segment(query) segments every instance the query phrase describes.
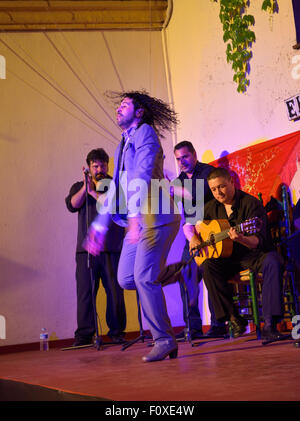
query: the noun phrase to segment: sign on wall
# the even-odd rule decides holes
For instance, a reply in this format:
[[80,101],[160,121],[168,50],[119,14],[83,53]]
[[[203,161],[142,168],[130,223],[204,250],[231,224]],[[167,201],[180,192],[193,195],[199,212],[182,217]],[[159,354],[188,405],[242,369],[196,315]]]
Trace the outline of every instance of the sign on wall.
[[287,111],[289,120],[295,120],[300,118],[300,94],[297,95],[286,100],[285,101],[287,107]]

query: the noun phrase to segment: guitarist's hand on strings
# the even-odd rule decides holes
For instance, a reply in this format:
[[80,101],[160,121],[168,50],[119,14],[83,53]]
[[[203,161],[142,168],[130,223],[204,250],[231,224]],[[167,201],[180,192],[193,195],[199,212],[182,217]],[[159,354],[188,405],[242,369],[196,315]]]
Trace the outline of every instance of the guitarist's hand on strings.
[[228,232],[228,235],[231,240],[239,243],[251,249],[253,249],[257,247],[259,243],[259,241],[258,237],[254,235],[248,236],[243,235],[242,233],[238,233],[235,228],[231,227]]
[[[202,238],[200,234],[199,235],[195,229],[195,226],[187,223],[183,225],[183,231],[186,238],[189,242],[189,250],[191,255],[198,251],[192,249],[200,245],[202,241]],[[199,249],[199,255],[202,255],[202,249]]]
[[243,234],[237,232],[235,228],[231,227],[230,228],[228,232],[228,235],[231,240],[234,241],[240,242],[244,236]]

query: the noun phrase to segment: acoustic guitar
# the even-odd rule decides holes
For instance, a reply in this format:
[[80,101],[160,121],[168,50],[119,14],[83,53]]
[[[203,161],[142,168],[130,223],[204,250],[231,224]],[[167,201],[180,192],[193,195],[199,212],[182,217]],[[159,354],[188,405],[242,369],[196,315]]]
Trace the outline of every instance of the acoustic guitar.
[[[192,249],[196,263],[199,267],[207,258],[231,257],[233,246],[233,241],[230,239],[228,234],[230,227],[228,220],[221,220],[202,221],[196,224],[195,228],[200,238],[201,243]],[[254,217],[234,227],[237,232],[240,233],[252,235],[260,231],[262,225],[262,221],[259,217]],[[201,249],[203,255],[198,255]]]

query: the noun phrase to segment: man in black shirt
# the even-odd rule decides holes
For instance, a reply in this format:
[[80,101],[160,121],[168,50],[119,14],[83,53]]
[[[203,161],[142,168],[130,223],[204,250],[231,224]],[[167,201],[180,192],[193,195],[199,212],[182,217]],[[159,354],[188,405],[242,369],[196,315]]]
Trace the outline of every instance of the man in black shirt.
[[[117,281],[117,269],[124,236],[124,229],[113,223],[111,224],[104,251],[100,255],[94,256],[88,254],[82,245],[87,233],[87,228],[97,215],[96,205],[100,195],[96,190],[96,184],[103,179],[112,178],[107,174],[109,157],[103,149],[99,148],[89,152],[86,159],[90,174],[83,174],[84,180],[73,184],[68,195],[65,200],[68,210],[73,213],[78,212],[78,225],[76,255],[77,308],[77,328],[75,332],[75,339],[74,346],[90,344],[95,332],[95,323],[93,305],[99,286],[100,277],[107,296],[106,322],[109,328],[108,335],[114,343],[122,343],[126,324],[126,315],[123,291]],[[93,283],[88,263],[89,258],[95,284],[95,288],[93,293]],[[88,193],[86,208],[86,189]]]
[[[245,332],[247,323],[237,312],[233,302],[232,293],[230,286],[227,281],[234,275],[244,269],[250,268],[257,272],[263,272],[262,307],[264,325],[262,336],[262,340],[274,340],[281,339],[281,334],[276,330],[276,325],[282,316],[282,305],[281,288],[282,270],[278,255],[273,249],[271,238],[267,225],[267,215],[260,201],[254,197],[242,191],[235,188],[234,182],[229,172],[222,168],[216,168],[209,174],[207,179],[214,198],[205,205],[204,220],[228,220],[230,227],[228,235],[233,242],[233,250],[231,256],[226,258],[207,258],[202,265],[204,273],[204,279],[215,311],[216,319],[223,321],[231,321],[234,337],[238,337]],[[245,235],[236,231],[235,226],[253,217],[259,217],[262,222],[261,230],[253,235]],[[190,242],[191,249],[197,246],[200,242],[199,237],[195,235]]]
[[[212,194],[209,188],[206,178],[214,167],[208,164],[204,163],[198,161],[196,152],[192,143],[188,141],[183,141],[175,145],[174,150],[175,157],[181,172],[178,177],[184,187],[185,180],[192,180],[192,189],[191,193],[192,199],[192,204],[193,209],[196,205],[197,189],[197,180],[203,180],[204,196],[204,204],[213,198]],[[189,304],[189,318],[192,340],[203,337],[202,326],[202,322],[199,310],[198,302],[199,290],[199,283],[202,277],[201,268],[198,268],[194,260],[192,260],[189,266],[185,267],[182,271],[182,275],[188,292]],[[210,329],[205,335],[209,337],[224,337],[226,330],[224,323],[217,321],[215,317],[214,312],[209,299],[208,300],[211,316],[211,325]],[[181,261],[188,261],[190,257],[189,250],[189,241],[194,234],[194,229],[188,221],[189,219],[185,211],[185,223],[183,230],[186,237],[186,241],[182,255]],[[187,312],[184,296],[185,292],[182,283],[179,283],[183,305],[183,318],[187,327],[188,321],[186,316]],[[184,337],[184,331],[175,336],[179,339]]]

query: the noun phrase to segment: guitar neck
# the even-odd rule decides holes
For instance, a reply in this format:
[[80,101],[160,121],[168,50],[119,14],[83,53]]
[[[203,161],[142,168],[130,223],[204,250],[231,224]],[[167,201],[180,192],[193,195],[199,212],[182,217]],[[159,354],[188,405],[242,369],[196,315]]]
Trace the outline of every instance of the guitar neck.
[[[230,228],[228,228],[220,232],[212,234],[208,240],[201,243],[200,245],[201,249],[203,247],[210,246],[214,244],[224,240],[229,237],[228,233]],[[243,232],[242,225],[243,224],[240,224],[233,227],[238,233],[239,233]]]
[[[229,237],[229,231],[231,227],[228,227],[228,220],[213,220],[208,223],[204,221],[205,228],[200,225],[199,229],[195,228],[202,239],[202,234],[205,240],[191,250],[199,250],[207,246],[209,254],[213,250],[212,257],[216,256],[213,254],[219,255],[219,250],[216,254],[216,249],[220,248],[215,246],[215,244],[221,242]],[[263,222],[262,222],[261,218],[255,217],[243,222],[233,227],[237,233],[245,233],[250,235],[254,235],[261,230]],[[221,231],[218,230],[225,227],[227,227]],[[223,246],[227,249],[227,244]],[[197,254],[194,256],[197,257]],[[199,252],[198,255],[199,258]]]
[[[215,242],[223,241],[225,239],[229,237],[228,233],[230,228],[228,228],[218,233],[217,232],[214,236],[215,238]],[[238,233],[241,233],[243,231],[242,228],[242,224],[240,224],[233,227]]]

